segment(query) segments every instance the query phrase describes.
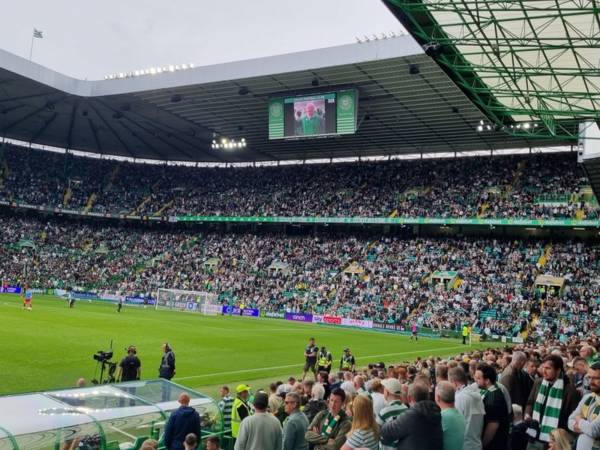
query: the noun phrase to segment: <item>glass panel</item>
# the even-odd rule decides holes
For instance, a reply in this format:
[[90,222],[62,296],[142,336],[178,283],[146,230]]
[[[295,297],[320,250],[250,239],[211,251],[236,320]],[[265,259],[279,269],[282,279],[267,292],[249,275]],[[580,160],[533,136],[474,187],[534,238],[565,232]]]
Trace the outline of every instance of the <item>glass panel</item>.
[[12,442],[8,435],[4,430],[0,429],[0,450],[16,450],[16,448],[14,447]]
[[155,429],[154,424],[164,422],[164,416],[157,407],[135,396],[137,389],[136,383],[125,383],[117,386],[99,386],[75,390],[52,392],[48,393],[49,396],[66,404],[71,405],[79,411],[84,412],[93,417],[97,421],[103,432],[103,437],[106,442],[133,443],[139,438],[149,438]]

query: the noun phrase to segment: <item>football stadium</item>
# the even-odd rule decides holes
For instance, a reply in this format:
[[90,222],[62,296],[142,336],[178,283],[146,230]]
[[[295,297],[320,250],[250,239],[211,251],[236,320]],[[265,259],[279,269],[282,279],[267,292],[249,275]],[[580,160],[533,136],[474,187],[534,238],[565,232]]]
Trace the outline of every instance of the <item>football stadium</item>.
[[76,78],[34,62],[31,54],[44,33],[34,27],[28,59],[0,48],[0,330],[5,346],[0,369],[0,450],[309,450],[543,450],[600,449],[600,4],[594,0],[515,0],[509,1],[373,0],[404,32],[366,35],[351,43],[214,64],[169,65],[114,73],[95,80]]

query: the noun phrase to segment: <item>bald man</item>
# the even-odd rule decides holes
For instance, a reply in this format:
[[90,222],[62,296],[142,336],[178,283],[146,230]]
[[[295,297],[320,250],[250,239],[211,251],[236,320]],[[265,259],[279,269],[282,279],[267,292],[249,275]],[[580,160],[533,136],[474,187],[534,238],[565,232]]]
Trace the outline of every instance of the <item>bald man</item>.
[[187,393],[182,393],[179,397],[178,401],[180,405],[179,408],[172,412],[166,425],[164,433],[164,442],[167,450],[185,450],[184,443],[187,435],[191,433],[195,434],[199,440],[200,436],[200,417],[197,411],[193,408],[189,406],[190,398]]
[[505,368],[500,379],[500,383],[505,386],[508,391],[512,403],[517,404],[524,409],[527,403],[534,382],[524,370],[525,365],[527,362],[527,356],[522,351],[514,351],[511,362],[509,366]]

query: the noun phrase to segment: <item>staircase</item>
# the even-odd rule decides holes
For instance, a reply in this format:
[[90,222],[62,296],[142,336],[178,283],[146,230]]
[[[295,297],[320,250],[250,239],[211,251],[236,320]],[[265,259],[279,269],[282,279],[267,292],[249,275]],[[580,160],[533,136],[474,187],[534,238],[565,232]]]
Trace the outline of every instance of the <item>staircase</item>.
[[63,207],[68,207],[68,205],[72,197],[73,193],[71,187],[68,187],[65,192],[63,196]]
[[478,210],[477,217],[477,218],[481,218],[485,215],[485,211],[489,208],[489,203],[487,202],[485,202],[481,204]]
[[89,197],[83,211],[85,213],[89,212],[95,203],[97,197],[96,193],[92,193]]
[[511,183],[509,190],[511,193],[517,187],[518,187],[521,181],[521,178],[526,166],[526,160],[521,160],[518,164],[517,168],[514,174],[514,177]]
[[552,246],[551,244],[547,244],[542,255],[540,257],[537,262],[537,265],[540,269],[544,267],[549,259],[552,251]]
[[120,168],[120,166],[118,163],[114,168],[109,177],[109,180],[106,187],[109,190],[116,181],[117,180]]
[[9,173],[9,169],[8,164],[5,158],[2,158],[0,166],[0,187],[2,187],[6,178],[7,177]]
[[143,209],[145,205],[149,203],[151,199],[151,195],[149,193],[149,195],[145,197],[139,205],[133,210],[128,214],[131,215],[136,215],[139,211]]
[[175,200],[173,199],[168,202],[164,204],[161,208],[154,213],[153,216],[158,216],[160,217],[164,211],[174,205]]

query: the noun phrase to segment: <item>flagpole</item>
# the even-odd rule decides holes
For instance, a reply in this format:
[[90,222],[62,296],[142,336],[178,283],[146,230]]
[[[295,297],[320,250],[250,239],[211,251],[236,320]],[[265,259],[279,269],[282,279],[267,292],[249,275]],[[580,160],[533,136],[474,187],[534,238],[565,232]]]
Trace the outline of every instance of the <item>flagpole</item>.
[[31,62],[32,58],[32,54],[34,42],[35,36],[35,28],[32,33],[30,49],[29,61],[30,60]]

